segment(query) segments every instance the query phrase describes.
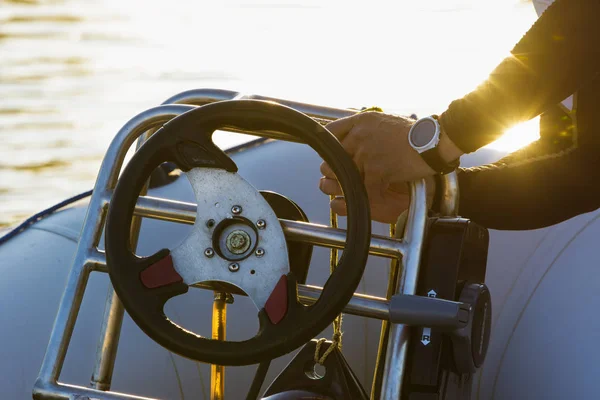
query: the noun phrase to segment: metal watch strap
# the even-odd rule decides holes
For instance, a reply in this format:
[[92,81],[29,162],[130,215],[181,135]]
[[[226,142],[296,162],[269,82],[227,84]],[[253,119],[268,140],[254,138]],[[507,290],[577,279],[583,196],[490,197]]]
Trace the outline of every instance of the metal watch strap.
[[424,161],[435,171],[440,174],[444,175],[452,172],[458,167],[460,163],[459,159],[453,161],[449,163],[445,162],[439,153],[438,147],[435,147],[420,154]]

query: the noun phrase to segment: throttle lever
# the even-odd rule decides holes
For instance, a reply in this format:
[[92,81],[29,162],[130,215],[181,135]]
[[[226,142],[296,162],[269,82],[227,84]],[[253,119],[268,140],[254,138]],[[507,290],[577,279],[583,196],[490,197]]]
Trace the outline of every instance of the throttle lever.
[[425,327],[435,329],[447,334],[451,339],[454,358],[454,365],[458,373],[472,373],[483,364],[490,338],[491,318],[491,298],[487,287],[483,284],[467,283],[462,291],[459,302],[431,297],[399,294],[392,297],[389,306],[391,322],[405,325]]
[[438,298],[413,295],[397,294],[392,297],[389,304],[390,318],[390,322],[412,326],[419,326],[433,328],[445,331],[453,331],[461,329],[468,325],[471,313],[472,306],[466,303],[447,300]]

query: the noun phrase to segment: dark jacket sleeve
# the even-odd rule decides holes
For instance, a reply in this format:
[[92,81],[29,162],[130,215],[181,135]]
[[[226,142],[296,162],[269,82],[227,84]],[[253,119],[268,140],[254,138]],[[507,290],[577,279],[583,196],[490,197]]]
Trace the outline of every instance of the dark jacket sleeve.
[[531,119],[575,92],[586,82],[590,81],[600,70],[600,24],[597,19],[600,14],[600,0],[556,0],[542,15],[512,50],[510,57],[506,58],[478,88],[463,98],[452,102],[440,118],[444,131],[464,153],[472,152],[498,139],[505,130],[516,123]]
[[566,220],[578,215],[595,210],[600,207],[600,192],[597,185],[600,180],[600,163],[597,157],[588,158],[579,148],[563,154],[553,154],[538,152],[540,159],[536,161],[525,161],[523,165],[498,162],[492,165],[466,170],[459,174],[460,202],[460,214],[490,229],[509,230],[523,230],[543,228]]
[[506,230],[521,230],[542,228],[564,221],[580,214],[595,210],[600,207],[600,128],[596,122],[600,104],[600,79],[596,79],[578,92],[578,108],[575,120],[556,105],[542,115],[540,122],[540,139],[523,149],[512,154],[493,164],[459,170],[460,214],[488,228]]

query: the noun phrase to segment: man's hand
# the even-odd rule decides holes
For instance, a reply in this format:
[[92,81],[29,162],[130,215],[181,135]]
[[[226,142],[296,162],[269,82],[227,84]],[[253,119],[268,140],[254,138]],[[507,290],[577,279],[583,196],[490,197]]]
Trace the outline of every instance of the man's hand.
[[[390,184],[412,181],[436,174],[414,149],[408,143],[408,132],[415,121],[407,118],[376,112],[366,112],[337,120],[327,125],[327,129],[341,142],[346,151],[350,154],[362,175],[369,195],[374,200],[378,197],[384,196]],[[323,163],[320,171],[327,177],[334,177],[333,172],[327,164]]]
[[[409,144],[408,133],[415,121],[408,118],[377,112],[365,112],[331,122],[327,128],[340,142],[353,159],[363,177],[371,205],[372,219],[382,222],[394,222],[398,215],[409,206],[405,183],[429,177],[428,187],[433,187],[433,176],[435,172]],[[332,195],[341,195],[335,175],[327,163],[323,163],[320,170],[326,179],[321,179],[320,188],[324,193]],[[456,159],[462,154],[446,135],[442,135],[439,147],[440,154],[447,162]],[[341,215],[345,215],[345,204],[343,199],[335,199],[331,205],[333,210]]]

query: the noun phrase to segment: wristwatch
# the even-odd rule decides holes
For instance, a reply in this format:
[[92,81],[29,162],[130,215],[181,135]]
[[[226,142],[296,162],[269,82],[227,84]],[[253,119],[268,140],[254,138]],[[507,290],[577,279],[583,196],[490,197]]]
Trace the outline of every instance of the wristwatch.
[[442,175],[453,172],[459,165],[460,161],[459,159],[453,161],[449,163],[443,160],[439,153],[438,145],[440,141],[441,132],[441,128],[438,120],[438,116],[434,115],[422,118],[418,120],[411,128],[408,135],[409,144],[420,154],[423,159],[433,170]]

